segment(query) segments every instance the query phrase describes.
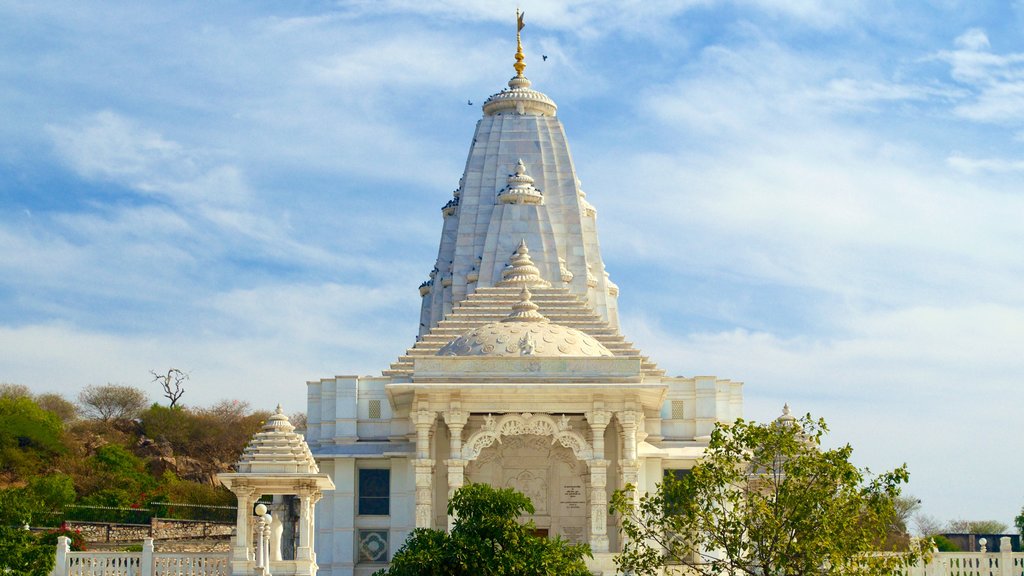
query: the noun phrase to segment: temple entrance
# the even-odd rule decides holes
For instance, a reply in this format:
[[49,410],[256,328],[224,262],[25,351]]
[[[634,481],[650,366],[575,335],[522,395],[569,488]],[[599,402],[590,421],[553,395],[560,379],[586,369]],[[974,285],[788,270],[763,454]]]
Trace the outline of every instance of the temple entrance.
[[513,488],[530,498],[536,513],[521,520],[533,520],[539,533],[557,535],[571,542],[586,542],[588,538],[589,475],[586,463],[578,459],[572,450],[561,445],[550,436],[527,435],[509,436],[481,451],[479,456],[468,464],[466,471],[467,479],[472,482],[482,482],[498,488]]

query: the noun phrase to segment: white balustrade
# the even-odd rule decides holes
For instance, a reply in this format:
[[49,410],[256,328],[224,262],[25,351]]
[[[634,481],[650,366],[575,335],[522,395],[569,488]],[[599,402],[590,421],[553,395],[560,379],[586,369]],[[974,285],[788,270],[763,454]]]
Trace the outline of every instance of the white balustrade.
[[229,576],[229,552],[187,553],[167,553],[154,551],[152,539],[145,539],[142,552],[73,552],[69,550],[69,540],[65,537],[59,537],[57,547],[57,563],[50,576]]
[[[229,553],[162,553],[153,551],[152,539],[145,539],[142,552],[69,552],[69,539],[60,536],[57,547],[57,564],[50,576],[230,576]],[[935,552],[928,564],[922,563],[905,570],[904,576],[1024,576],[1024,552],[1010,552],[1009,538],[1000,543],[1001,552]]]

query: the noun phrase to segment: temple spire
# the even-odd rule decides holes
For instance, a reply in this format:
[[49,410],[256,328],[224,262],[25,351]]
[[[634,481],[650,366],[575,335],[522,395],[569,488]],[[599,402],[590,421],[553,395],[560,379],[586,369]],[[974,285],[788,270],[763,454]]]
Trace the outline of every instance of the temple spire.
[[523,77],[523,72],[526,66],[524,62],[525,57],[523,53],[521,41],[521,31],[525,25],[524,20],[525,12],[520,12],[518,7],[516,11],[517,21],[517,51],[515,56],[516,62],[514,65],[518,77]]

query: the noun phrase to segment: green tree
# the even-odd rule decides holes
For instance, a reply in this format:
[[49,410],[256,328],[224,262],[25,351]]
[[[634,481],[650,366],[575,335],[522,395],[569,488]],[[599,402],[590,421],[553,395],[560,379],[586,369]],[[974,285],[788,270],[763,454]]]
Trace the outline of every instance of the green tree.
[[808,416],[761,424],[739,420],[734,425],[717,424],[704,457],[686,476],[667,475],[656,491],[633,500],[633,486],[613,494],[611,511],[621,514],[621,530],[625,538],[622,553],[615,558],[620,569],[638,574],[681,573],[705,575],[734,574],[785,576],[809,574],[862,575],[892,574],[897,567],[916,560],[916,553],[875,554],[899,519],[895,503],[908,476],[905,466],[877,476],[850,463],[851,446],[825,450],[820,445],[828,426]]
[[1022,538],[1024,538],[1024,507],[1022,507],[1019,515],[1015,517],[1014,522]]
[[115,507],[140,507],[148,501],[148,495],[154,491],[158,481],[147,473],[144,461],[119,444],[108,444],[98,448],[95,454],[86,460],[92,474],[87,478],[79,478],[88,484],[79,487],[81,493],[86,495],[81,499],[82,504]]
[[48,575],[53,566],[55,558],[55,548],[44,542],[35,534],[23,527],[33,525],[34,519],[44,508],[41,502],[26,489],[0,489],[0,573],[30,576],[43,576]]
[[54,456],[65,450],[61,440],[62,424],[57,416],[40,408],[29,396],[11,396],[0,397],[0,472],[12,475],[18,479],[23,479],[45,468]]
[[413,532],[393,558],[389,568],[378,572],[376,576],[539,576],[543,575],[590,576],[582,558],[591,556],[588,544],[568,544],[559,538],[551,539],[534,535],[534,523],[519,524],[518,517],[525,513],[533,514],[535,508],[527,497],[512,489],[495,489],[485,484],[468,484],[455,492],[448,506],[448,514],[458,517],[450,534],[438,530],[418,529]]
[[108,384],[100,386],[90,385],[83,389],[78,397],[83,413],[88,417],[106,422],[113,420],[126,420],[135,418],[146,405],[148,401],[145,393],[137,388],[125,385]]

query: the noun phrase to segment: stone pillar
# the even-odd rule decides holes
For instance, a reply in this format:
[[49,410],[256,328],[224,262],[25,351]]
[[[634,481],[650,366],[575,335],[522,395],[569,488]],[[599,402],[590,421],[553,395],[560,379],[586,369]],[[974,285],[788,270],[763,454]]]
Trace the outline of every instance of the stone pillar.
[[590,460],[590,483],[591,491],[590,530],[589,539],[591,548],[594,553],[609,552],[609,540],[607,532],[608,517],[607,474],[608,460],[600,459]]
[[416,458],[412,462],[415,472],[415,528],[432,528],[432,482],[433,462],[430,449],[430,431],[436,420],[436,413],[428,410],[418,410],[413,415],[417,433],[416,448]]
[[1015,569],[1013,563],[1013,557],[1011,545],[1011,538],[1007,536],[1002,536],[999,543],[1000,549],[999,555],[1000,576],[1012,576],[1016,570]]
[[153,574],[154,553],[155,551],[153,538],[146,537],[143,541],[142,551],[140,561],[139,574],[142,576],[147,576]]
[[607,483],[607,469],[609,461],[604,459],[604,438],[605,430],[611,419],[611,413],[600,408],[584,414],[592,430],[592,440],[593,458],[590,462],[590,483],[591,493],[590,528],[589,541],[592,551],[596,553],[609,552],[609,541],[607,533],[607,510],[608,506]]
[[311,501],[312,493],[307,489],[303,489],[296,495],[299,497],[298,544],[295,555],[295,560],[312,561],[311,530],[312,503]]
[[[462,459],[462,433],[470,414],[457,408],[453,408],[443,414],[445,422],[449,429],[450,439],[450,458],[445,461],[448,472],[448,500],[450,501],[455,491],[464,485],[466,460]],[[455,516],[448,515],[448,531],[452,530],[454,526]]]
[[241,485],[233,487],[238,501],[235,536],[231,557],[232,572],[242,574],[245,569],[245,564],[250,558],[250,548],[252,540],[252,534],[249,523],[255,498],[254,489],[248,486]]
[[56,561],[54,569],[51,573],[52,576],[66,576],[68,569],[68,560],[67,556],[70,551],[70,538],[66,536],[59,536],[57,540],[56,551]]
[[282,556],[281,543],[284,527],[282,520],[283,507],[279,507],[274,510],[275,514],[272,515],[271,528],[270,551],[270,559],[273,561],[280,561],[284,558]]
[[[310,535],[310,559],[315,567],[316,562],[315,541],[316,528],[315,521],[315,514],[316,504],[322,499],[323,494],[319,489],[315,489],[311,495],[311,500],[309,510],[308,530]],[[311,572],[311,574],[315,574],[315,572]]]
[[638,437],[638,431],[643,421],[643,413],[639,411],[622,411],[615,414],[621,426],[621,439],[622,445],[621,458],[619,462],[622,488],[631,485],[635,488],[633,492],[634,505],[639,505],[640,488],[638,484],[639,463],[637,459]]

